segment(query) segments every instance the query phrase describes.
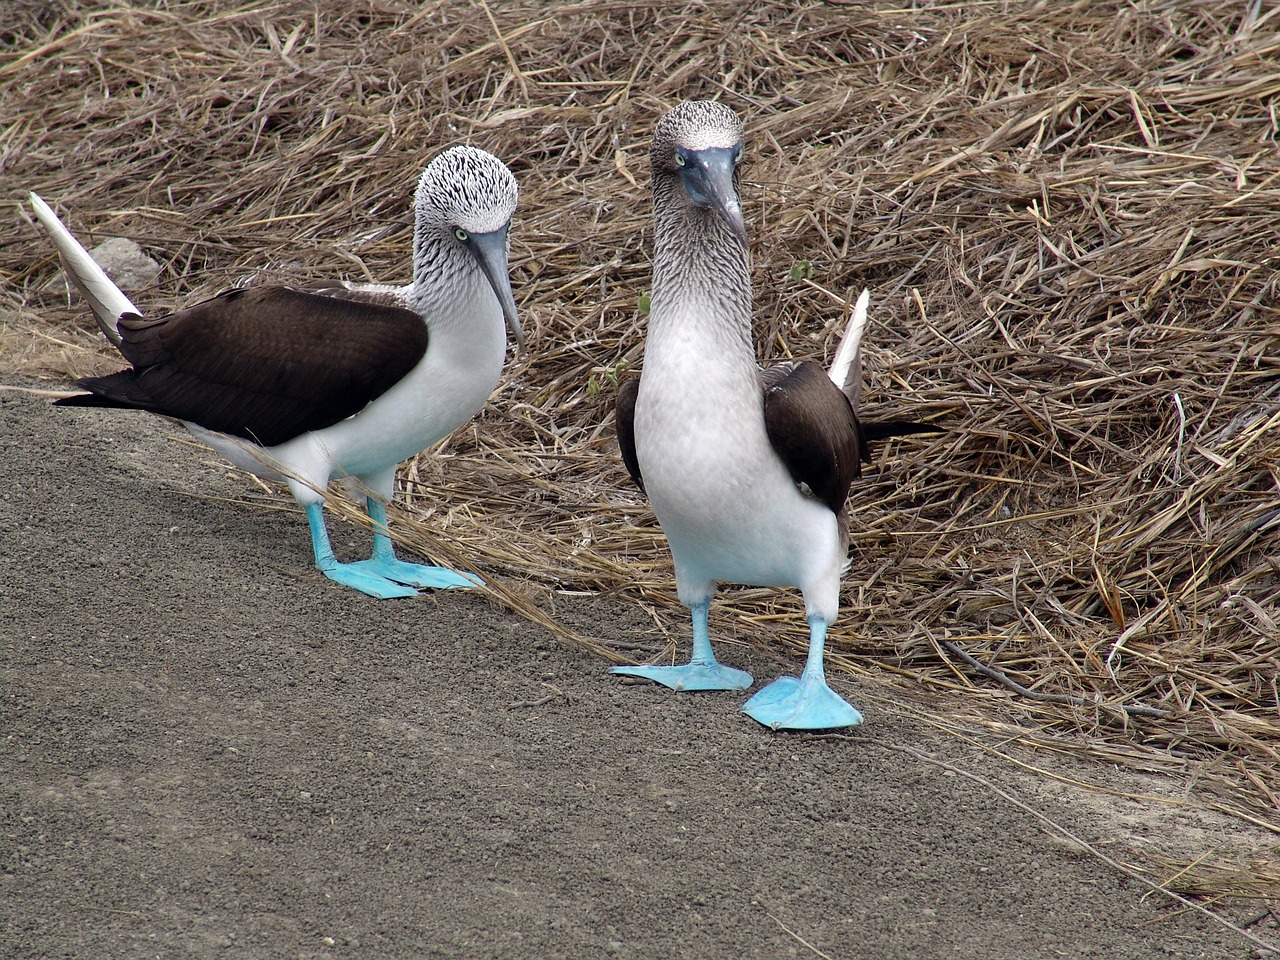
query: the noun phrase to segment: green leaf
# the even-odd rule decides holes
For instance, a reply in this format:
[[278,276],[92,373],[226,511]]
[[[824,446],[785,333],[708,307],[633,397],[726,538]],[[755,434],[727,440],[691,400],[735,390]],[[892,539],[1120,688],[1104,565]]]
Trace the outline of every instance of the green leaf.
[[790,276],[793,281],[798,281],[811,279],[813,275],[813,266],[810,260],[799,260],[792,265],[790,272]]

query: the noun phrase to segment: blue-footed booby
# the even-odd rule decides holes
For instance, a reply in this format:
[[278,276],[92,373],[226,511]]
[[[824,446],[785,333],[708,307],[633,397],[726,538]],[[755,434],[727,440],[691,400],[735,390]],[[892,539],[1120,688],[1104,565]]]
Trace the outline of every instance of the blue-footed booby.
[[[132,366],[115,374],[76,381],[87,393],[56,401],[62,405],[141,409],[179,419],[201,440],[243,470],[285,483],[308,517],[316,566],[332,580],[378,598],[413,596],[416,587],[447,588],[477,586],[477,576],[398,560],[388,534],[386,504],[394,495],[396,466],[447,436],[478,412],[497,385],[506,352],[505,320],[519,344],[523,340],[508,272],[508,232],[519,194],[515,178],[502,162],[484,150],[463,146],[444,150],[425,167],[414,194],[413,281],[403,286],[332,281],[309,287],[266,285],[235,289],[169,315],[148,320],[113,283],[40,198],[30,194],[37,215],[54,240],[69,278],[86,298],[102,331]],[[353,563],[336,560],[322,515],[327,486],[336,477],[365,490],[374,539],[371,559]]]
[[744,144],[742,123],[729,107],[713,101],[686,101],[662,117],[654,130],[651,154],[654,227],[653,273],[647,337],[641,376],[625,381],[618,398],[617,430],[623,461],[652,506],[673,553],[679,599],[691,610],[694,649],[688,665],[614,667],[613,672],[648,678],[678,690],[744,690],[754,682],[749,674],[716,661],[709,637],[707,613],[718,581],[801,589],[810,631],[807,662],[800,677],[783,676],[755,694],[742,709],[752,718],[774,729],[825,729],[858,725],[862,715],[827,686],[823,664],[826,631],[837,615],[841,574],[847,565],[848,523],[845,500],[872,438],[915,430],[911,424],[862,425],[857,415],[861,376],[860,344],[867,318],[867,292],[862,293],[829,373],[812,362],[786,362],[762,369],[757,363],[751,335],[752,301],[746,231],[738,194],[738,168]]

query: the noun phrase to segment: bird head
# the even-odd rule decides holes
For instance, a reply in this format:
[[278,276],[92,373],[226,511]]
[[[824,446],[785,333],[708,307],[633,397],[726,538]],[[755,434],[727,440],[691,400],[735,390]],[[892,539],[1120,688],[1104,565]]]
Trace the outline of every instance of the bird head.
[[457,146],[445,150],[430,162],[420,178],[415,196],[415,206],[420,230],[434,235],[431,239],[442,246],[457,245],[473,258],[498,300],[504,317],[519,346],[523,347],[524,339],[510,282],[508,261],[509,229],[518,199],[518,187],[515,178],[503,162],[486,151],[471,146]]
[[744,245],[748,241],[737,189],[737,170],[742,155],[744,138],[742,122],[729,107],[714,101],[685,101],[660,118],[653,135],[651,161],[655,174],[663,173],[676,175],[685,194],[694,206],[704,209],[713,209]]

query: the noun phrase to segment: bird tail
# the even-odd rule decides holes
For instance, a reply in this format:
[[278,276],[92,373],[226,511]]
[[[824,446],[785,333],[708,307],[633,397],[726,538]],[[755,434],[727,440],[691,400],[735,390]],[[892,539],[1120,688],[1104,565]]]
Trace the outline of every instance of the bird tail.
[[[864,288],[857,301],[836,352],[828,374],[830,378],[849,400],[855,415],[859,414],[862,380],[861,343],[868,324],[869,291]],[[929,423],[894,419],[859,423],[863,437],[868,442],[913,434],[946,432],[945,428]]]
[[30,198],[35,214],[50,234],[57,249],[66,275],[89,304],[100,327],[114,346],[119,346],[121,338],[116,325],[120,316],[126,313],[141,315],[139,310],[108,276],[101,267],[67,229],[54,212],[38,195],[32,192]]
[[860,347],[868,321],[869,291],[864,288],[855,305],[852,314],[841,339],[828,374],[833,383],[847,396],[856,415],[859,410],[862,379],[861,356]]
[[892,437],[926,433],[947,433],[946,427],[926,422],[901,420],[887,420],[860,423],[864,437],[868,442],[885,439]]

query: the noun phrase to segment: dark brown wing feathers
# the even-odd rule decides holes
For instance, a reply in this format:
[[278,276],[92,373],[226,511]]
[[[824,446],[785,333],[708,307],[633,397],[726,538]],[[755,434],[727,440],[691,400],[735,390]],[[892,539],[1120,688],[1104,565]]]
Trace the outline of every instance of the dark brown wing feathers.
[[771,444],[797,483],[806,485],[815,497],[836,512],[841,511],[853,481],[860,475],[862,461],[869,459],[865,436],[848,399],[816,363],[803,362],[772,367],[762,372],[765,425]]
[[58,401],[63,404],[138,408],[171,416],[272,447],[307,431],[322,429],[356,413],[408,374],[425,355],[428,333],[423,320],[410,310],[318,295],[277,285],[234,290],[166,317],[151,320],[127,315],[117,324],[123,339],[119,350],[134,368],[108,376],[77,381],[90,395]]
[[643,494],[644,486],[636,451],[634,432],[634,414],[640,383],[640,376],[624,379],[619,385],[616,404],[615,429],[623,461],[631,477]]

